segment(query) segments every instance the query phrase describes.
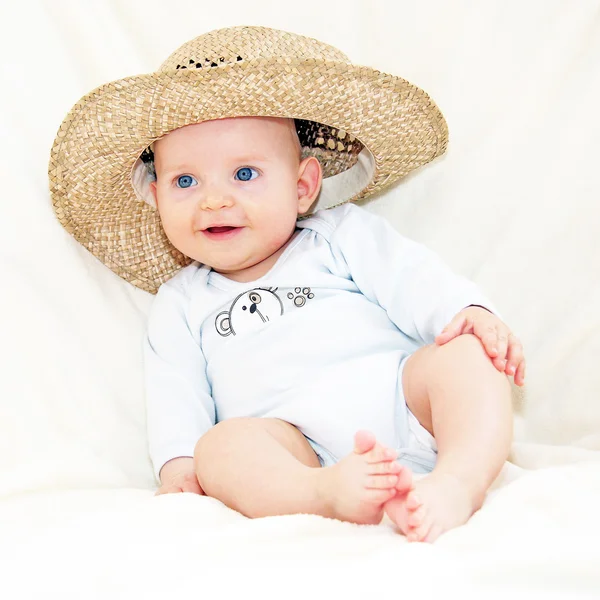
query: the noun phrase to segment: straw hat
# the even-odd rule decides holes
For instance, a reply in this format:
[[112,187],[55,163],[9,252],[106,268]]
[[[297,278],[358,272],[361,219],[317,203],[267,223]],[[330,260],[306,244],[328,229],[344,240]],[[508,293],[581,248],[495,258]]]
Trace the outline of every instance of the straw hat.
[[425,92],[401,78],[354,64],[338,49],[308,37],[262,27],[232,27],[206,33],[182,45],[153,73],[129,77],[101,85],[77,102],[63,121],[52,148],[49,169],[50,189],[54,209],[61,224],[83,245],[123,279],[151,293],[191,261],[172,246],[162,229],[149,184],[153,179],[151,143],[175,129],[201,121],[238,116],[294,117],[304,154],[317,156],[323,168],[323,186],[315,210],[370,196],[443,153],[447,144],[447,127],[441,112]]

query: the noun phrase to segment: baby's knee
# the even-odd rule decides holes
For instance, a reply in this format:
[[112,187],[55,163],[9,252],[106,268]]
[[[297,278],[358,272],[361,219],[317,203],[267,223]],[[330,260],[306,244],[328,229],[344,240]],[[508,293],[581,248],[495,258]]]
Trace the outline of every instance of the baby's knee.
[[494,366],[492,358],[488,354],[481,340],[475,334],[463,334],[437,348],[435,369],[446,374],[450,371],[457,375],[462,374],[470,376],[484,377],[496,381],[508,390],[509,388],[508,377]]
[[475,372],[490,371],[490,373],[497,371],[494,366],[491,359],[488,355],[480,339],[475,334],[463,334],[436,348],[434,358],[431,365],[434,370],[440,369],[444,372],[449,368],[458,372],[466,371],[471,373]]
[[243,436],[243,431],[252,425],[247,422],[254,420],[247,418],[231,418],[218,423],[209,429],[197,442],[194,451],[194,469],[201,486],[207,495],[219,498],[220,481],[223,477],[223,471],[230,470],[232,458],[235,453],[236,440]]

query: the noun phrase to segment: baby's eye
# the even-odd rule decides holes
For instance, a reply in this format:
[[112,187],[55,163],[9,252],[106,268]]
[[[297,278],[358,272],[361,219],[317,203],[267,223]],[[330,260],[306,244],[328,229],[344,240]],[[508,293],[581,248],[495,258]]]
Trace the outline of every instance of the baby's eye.
[[235,178],[241,181],[248,181],[256,178],[259,174],[255,169],[248,167],[244,167],[239,169],[236,173]]
[[178,177],[177,182],[177,187],[184,188],[190,188],[195,180],[192,176],[186,175],[185,175],[183,176]]

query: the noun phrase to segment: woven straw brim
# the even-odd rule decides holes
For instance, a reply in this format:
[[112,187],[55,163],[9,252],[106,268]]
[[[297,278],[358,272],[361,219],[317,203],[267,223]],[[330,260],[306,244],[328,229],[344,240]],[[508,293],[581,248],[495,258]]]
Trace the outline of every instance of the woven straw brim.
[[350,200],[363,198],[380,191],[413,170],[427,163],[445,151],[448,137],[446,122],[438,108],[425,92],[401,78],[364,67],[339,62],[311,59],[268,58],[224,65],[214,69],[182,70],[129,77],[103,85],[83,97],[71,110],[61,125],[51,152],[49,171],[51,197],[58,220],[78,241],[122,278],[151,293],[191,261],[171,245],[161,226],[158,212],[137,198],[131,183],[131,171],[142,151],[153,142],[174,129],[203,121],[236,116],[266,116],[299,118],[326,124],[350,133],[359,139],[374,156],[375,169],[372,181]]

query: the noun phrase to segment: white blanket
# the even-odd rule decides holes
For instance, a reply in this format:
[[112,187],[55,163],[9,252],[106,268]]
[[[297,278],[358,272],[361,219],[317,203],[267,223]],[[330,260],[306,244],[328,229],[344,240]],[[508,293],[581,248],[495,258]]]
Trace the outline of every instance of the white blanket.
[[[460,593],[468,597],[600,597],[600,329],[600,144],[600,0],[373,1],[352,0],[285,2],[231,0],[225,4],[180,0],[157,2],[137,0],[24,0],[0,5],[2,90],[0,108],[2,199],[0,217],[1,344],[0,411],[0,598],[77,598],[222,597],[259,593],[264,597],[364,597],[383,592],[387,597]],[[153,497],[155,485],[146,447],[141,342],[151,296],[126,284],[76,243],[57,223],[48,198],[46,170],[50,147],[63,116],[82,95],[106,81],[153,70],[181,43],[215,27],[257,23],[313,36],[339,47],[354,61],[402,76],[429,91],[448,119],[451,139],[448,153],[367,206],[389,218],[399,231],[436,249],[454,269],[479,282],[525,345],[528,364],[527,389],[515,394],[516,436],[512,457],[482,509],[466,525],[443,536],[433,545],[409,544],[386,522],[377,527],[363,527],[305,515],[249,520],[209,498],[185,494]]]

